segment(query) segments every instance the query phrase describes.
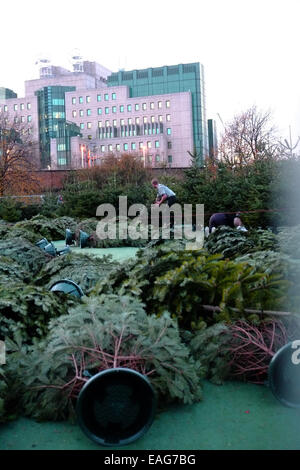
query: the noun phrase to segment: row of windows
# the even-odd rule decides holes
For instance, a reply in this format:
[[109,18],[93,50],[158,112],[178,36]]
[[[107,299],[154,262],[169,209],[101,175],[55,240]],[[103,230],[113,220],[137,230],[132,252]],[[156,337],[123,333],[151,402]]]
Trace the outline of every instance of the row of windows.
[[[143,104],[136,103],[134,106],[134,111],[139,111],[140,109],[145,110],[147,110],[147,103],[141,103]],[[133,105],[129,104],[127,106],[127,112],[131,112],[133,109]],[[170,100],[166,100],[165,102],[165,106],[166,108],[170,108]],[[158,109],[162,109],[162,101],[158,101],[157,103],[157,107]],[[149,109],[155,109],[155,104],[154,102],[150,102]],[[124,112],[125,108],[125,106],[120,104],[119,109],[120,112]],[[78,104],[82,104],[84,101],[83,97],[79,97],[78,100]],[[72,104],[75,105],[77,104],[77,99],[78,98],[74,97],[72,99]],[[86,103],[90,103],[91,102],[91,98],[90,96],[86,96]],[[108,102],[108,94],[104,94],[104,100]],[[97,102],[101,101],[101,95],[97,95]],[[115,100],[116,96],[114,92],[112,95],[112,99]],[[116,112],[116,111],[117,106],[114,106],[111,108],[116,109],[112,112]],[[110,108],[106,108],[104,109],[108,109]]]
[[32,120],[32,116],[30,115],[27,116],[22,116],[19,118],[20,117],[15,117],[14,120],[15,123],[22,122],[20,123],[25,123],[27,119],[27,122],[31,122]]
[[[110,94],[106,93],[103,95],[104,101],[109,101],[109,95]],[[88,103],[92,102],[91,101],[91,96],[86,96],[85,98],[85,102]],[[81,96],[79,97],[78,98],[78,103],[82,103],[84,102],[84,98],[85,97]],[[77,102],[77,98],[76,97],[72,97],[72,103],[74,106]],[[97,100],[98,102],[102,101],[102,99],[101,94],[97,94]],[[111,99],[114,100],[116,100],[116,93],[112,93],[111,95]]]
[[[111,125],[110,120],[109,120],[104,121],[106,122],[98,121],[98,126],[99,128],[104,127],[110,127]],[[151,121],[148,122],[147,118],[144,118],[143,121],[144,124],[154,124],[163,123],[162,119],[158,119],[160,120],[158,122],[151,118]],[[140,124],[140,120],[141,119],[137,118],[134,124],[131,119],[128,119],[128,125],[130,126],[136,124],[134,125],[138,125]],[[113,128],[118,126],[117,120],[112,120],[112,124]],[[125,120],[121,118],[119,126],[122,126],[126,125]],[[92,126],[92,123],[88,123],[86,123],[91,125],[87,127],[89,128],[93,127]],[[84,123],[80,123],[83,125],[81,128],[85,128],[84,127]]]
[[53,112],[52,114],[54,119],[64,119],[65,117],[65,112]]
[[108,127],[104,128],[99,128],[99,132],[98,137],[100,139],[106,139],[110,138],[134,136],[145,135],[158,135],[164,132],[160,127],[152,127],[144,126],[144,129],[142,129],[138,126],[121,126],[121,128],[116,128]]
[[[114,147],[112,144],[106,145],[102,145],[101,144],[100,149],[103,153],[107,151],[111,152],[115,149],[117,151],[121,151],[121,144],[117,143]],[[143,157],[145,156],[145,152],[147,149],[151,149],[151,142],[147,142],[145,145],[144,142],[139,142],[138,147],[139,151],[143,152]],[[133,151],[137,150],[137,143],[133,142],[129,145],[128,143],[124,143],[122,146],[122,150],[126,151],[130,150],[129,149]],[[172,162],[172,156],[168,154],[168,163]],[[160,161],[160,155],[157,154],[155,155],[156,161]],[[148,155],[149,161],[151,161],[152,157],[152,155]],[[155,146],[155,148],[159,148],[156,145]],[[83,150],[83,147],[81,147],[81,150]],[[158,141],[154,144],[159,143]]]
[[[101,151],[102,153],[109,152],[113,152],[113,147],[111,144],[106,147],[105,145],[101,146]],[[154,156],[150,155],[144,156],[145,155],[141,156],[141,161],[148,160],[149,163],[152,163],[153,157]],[[161,160],[160,155],[158,154],[155,155],[155,160],[156,162],[160,162]],[[120,144],[118,144],[115,146],[115,150],[118,152],[122,151],[121,150]],[[173,159],[172,155],[168,155],[168,163],[171,164],[173,160]],[[128,151],[128,144],[124,144],[123,149],[124,151]],[[133,149],[131,150],[136,150],[134,149]]]
[[65,102],[64,99],[60,98],[62,99],[52,99],[52,104],[55,105],[59,105],[64,106]]
[[[85,129],[85,124],[87,129],[92,129],[92,123],[90,122],[85,123],[80,123],[80,129]],[[151,132],[151,128],[150,126],[148,130],[146,126],[145,128],[145,134],[149,133],[150,135],[152,131],[153,131],[154,134],[154,128],[155,130],[154,126],[153,128]],[[166,131],[167,131],[167,135],[171,135],[172,133],[171,128],[167,128]],[[108,121],[105,122],[105,127],[110,127],[110,122]],[[102,121],[99,121],[98,124],[98,128],[102,128]],[[156,133],[159,133],[160,133],[159,128],[160,127],[156,127]],[[113,127],[116,127],[115,123],[113,123]]]
[[[139,150],[144,152],[147,148],[150,149],[152,148],[152,142],[148,141],[146,144],[146,146],[143,142],[139,142],[138,146]],[[130,145],[131,150],[136,150],[137,148],[137,144],[134,142],[133,141]],[[123,146],[123,150],[129,150],[129,145],[128,143],[124,143]],[[107,147],[109,151],[112,151],[113,147],[112,143],[111,145],[110,143]],[[159,148],[159,141],[155,141],[155,148]],[[120,151],[120,144],[116,144],[116,150]],[[105,148],[105,145],[102,145],[100,149]]]
[[[92,115],[92,110],[87,108],[86,113],[87,117]],[[79,114],[78,112],[79,117],[83,117],[84,115],[84,110],[79,110]],[[97,108],[97,113],[98,115],[102,115],[102,108]],[[75,110],[73,111],[72,112],[72,117],[75,118],[77,117],[77,111]],[[171,121],[171,116],[170,114],[166,114],[166,121]],[[155,116],[151,116],[149,119],[149,122],[155,122]],[[159,122],[163,122],[163,115],[159,115],[158,118]],[[138,124],[140,123],[140,117],[136,117],[135,119],[135,123]],[[143,118],[143,122],[146,123],[148,122],[148,117],[144,116]],[[133,118],[128,118],[128,124],[132,124],[133,120]],[[105,108],[105,114],[109,114],[109,108]],[[121,125],[124,125],[125,119],[120,119]],[[115,113],[114,107],[113,107],[111,112]]]
[[[15,104],[14,105],[14,111],[18,111],[18,105],[20,110],[24,110],[25,108],[25,104],[23,103],[19,104],[21,105]],[[8,105],[4,105],[3,107],[3,111],[6,112],[8,111]],[[31,108],[31,103],[27,103],[26,106],[26,107],[29,111]],[[2,107],[0,105],[0,112],[2,111]]]

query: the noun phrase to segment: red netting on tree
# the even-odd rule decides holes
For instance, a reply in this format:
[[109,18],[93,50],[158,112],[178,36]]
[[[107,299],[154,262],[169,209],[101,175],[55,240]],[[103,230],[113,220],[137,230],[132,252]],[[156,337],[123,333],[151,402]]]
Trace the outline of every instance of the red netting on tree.
[[281,320],[269,320],[256,325],[241,320],[229,326],[231,339],[227,350],[230,354],[230,368],[232,377],[241,379],[248,382],[259,384],[263,384],[266,380],[270,361],[274,355],[288,340],[286,329]]

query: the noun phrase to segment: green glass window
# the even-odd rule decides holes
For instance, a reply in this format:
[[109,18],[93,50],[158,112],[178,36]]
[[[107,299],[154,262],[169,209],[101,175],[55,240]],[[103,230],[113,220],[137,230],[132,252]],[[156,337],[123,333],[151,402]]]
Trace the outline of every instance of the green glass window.
[[135,110],[138,111],[139,109],[139,104],[135,104]]
[[116,113],[117,108],[115,107],[117,106],[113,106],[112,108],[112,112],[115,113]]
[[104,95],[104,100],[107,101],[109,100],[109,95],[107,94]]
[[29,115],[27,117],[27,122],[31,122],[32,121],[32,117],[33,116]]
[[109,107],[105,107],[105,114],[109,114]]
[[112,100],[116,100],[116,93],[112,93]]
[[124,112],[124,105],[120,105],[120,112]]
[[168,155],[168,163],[172,163],[172,155]]
[[100,102],[101,100],[101,96],[99,93],[97,96],[97,101]]
[[124,148],[123,146],[124,150],[128,150],[128,144],[126,143],[124,143]]
[[57,98],[52,100],[52,104],[55,105],[64,106],[64,99],[59,99]]
[[171,135],[171,128],[167,128],[167,135]]
[[87,112],[87,116],[90,116],[91,114],[91,109],[87,109],[86,112]]
[[131,112],[132,108],[131,104],[130,104],[128,105],[127,106],[127,111],[130,112]]
[[101,115],[102,113],[102,108],[98,108],[98,115]]
[[136,149],[136,143],[132,142],[134,143],[131,143],[131,149],[134,150]]
[[83,96],[79,97],[79,103],[83,103],[83,97],[81,97]]
[[80,123],[80,128],[83,129],[84,129],[84,123]]
[[76,97],[72,97],[72,104],[75,105],[76,103]]
[[159,146],[159,141],[155,141],[155,148],[159,148],[160,144]]

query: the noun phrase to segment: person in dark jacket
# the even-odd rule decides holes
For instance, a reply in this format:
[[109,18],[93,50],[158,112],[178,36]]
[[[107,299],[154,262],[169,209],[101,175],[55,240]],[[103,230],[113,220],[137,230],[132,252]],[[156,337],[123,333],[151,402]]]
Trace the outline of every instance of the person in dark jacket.
[[212,233],[213,228],[216,228],[223,225],[228,226],[232,228],[236,228],[239,230],[243,231],[247,231],[247,230],[243,224],[240,214],[241,213],[215,213],[210,217],[209,224],[209,233]]

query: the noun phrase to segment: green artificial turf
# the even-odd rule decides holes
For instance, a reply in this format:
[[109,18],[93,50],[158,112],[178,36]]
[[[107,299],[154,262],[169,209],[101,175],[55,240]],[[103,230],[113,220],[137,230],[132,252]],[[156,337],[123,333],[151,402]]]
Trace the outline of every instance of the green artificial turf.
[[29,419],[21,418],[17,420],[0,426],[0,450],[103,450],[107,451],[120,450],[300,450],[300,409],[285,407],[277,400],[266,386],[261,386],[236,382],[227,382],[220,387],[205,381],[204,385],[203,402],[191,405],[171,406],[165,411],[157,415],[152,425],[145,435],[129,445],[120,447],[105,447],[95,444],[83,433],[78,425],[65,422],[48,422],[38,423]]
[[[128,259],[134,257],[139,248],[133,247],[128,247],[106,248],[82,248],[74,246],[71,246],[71,251],[75,253],[84,254],[88,254],[94,256],[112,255],[113,259],[117,261],[123,261]],[[59,241],[55,241],[53,242],[57,250],[61,250],[66,246],[64,239]]]

